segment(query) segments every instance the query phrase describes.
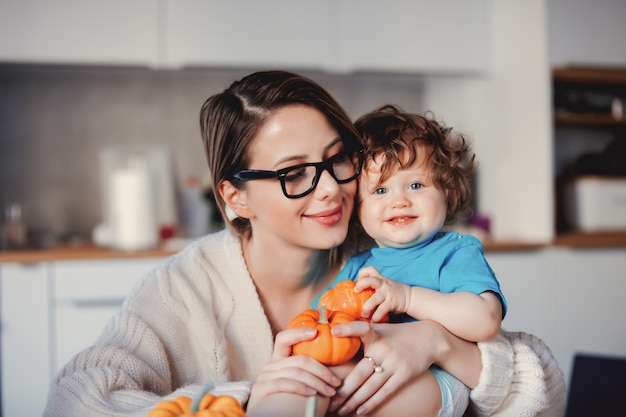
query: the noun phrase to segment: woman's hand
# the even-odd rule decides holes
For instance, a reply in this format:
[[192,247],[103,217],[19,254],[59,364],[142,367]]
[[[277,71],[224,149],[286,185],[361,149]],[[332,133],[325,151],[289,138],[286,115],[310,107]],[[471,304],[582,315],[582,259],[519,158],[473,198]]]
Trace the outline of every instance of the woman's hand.
[[[422,374],[434,363],[445,363],[451,355],[452,339],[456,339],[460,344],[454,348],[467,353],[473,349],[478,352],[476,347],[453,336],[437,323],[428,321],[391,324],[384,324],[356,321],[335,327],[332,332],[338,336],[359,336],[363,341],[365,358],[361,359],[347,376],[331,402],[330,409],[344,415],[356,410],[360,414],[370,412],[386,400],[403,385]],[[476,380],[480,371],[480,354],[472,359],[478,362],[478,367],[467,364],[476,374]],[[460,355],[465,359],[469,360],[469,356]]]
[[299,342],[309,340],[315,337],[318,332],[314,329],[297,328],[285,330],[277,334],[274,347],[274,351],[271,359],[263,368],[252,388],[248,405],[248,409],[254,408],[255,404],[269,395],[279,393],[293,393],[305,396],[319,394],[323,396],[330,397],[336,393],[336,389],[341,383],[341,379],[327,367],[311,357],[304,355],[292,356],[292,346]]

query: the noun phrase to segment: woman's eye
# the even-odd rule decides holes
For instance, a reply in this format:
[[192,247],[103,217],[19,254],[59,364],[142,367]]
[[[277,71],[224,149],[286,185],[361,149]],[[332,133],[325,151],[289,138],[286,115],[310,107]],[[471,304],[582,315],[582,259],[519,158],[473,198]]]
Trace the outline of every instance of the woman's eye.
[[340,164],[348,162],[351,162],[345,152],[341,152],[328,159],[332,159],[333,160],[333,164]]
[[300,181],[307,176],[307,168],[309,167],[300,167],[302,168],[298,168],[289,170],[285,176],[285,181],[287,182],[291,182]]
[[419,183],[413,183],[410,185],[410,189],[412,190],[416,190],[422,188],[423,185]]
[[381,195],[386,193],[388,191],[384,188],[381,187],[376,189],[373,192],[373,194],[377,195]]

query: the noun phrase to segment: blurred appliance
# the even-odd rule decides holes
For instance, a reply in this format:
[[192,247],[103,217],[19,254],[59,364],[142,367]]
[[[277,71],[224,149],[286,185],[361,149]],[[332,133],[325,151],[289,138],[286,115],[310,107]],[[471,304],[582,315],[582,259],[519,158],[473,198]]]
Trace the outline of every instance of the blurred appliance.
[[0,250],[18,250],[27,248],[28,244],[28,230],[22,214],[22,206],[18,203],[8,203],[5,208],[5,215],[4,222],[0,224]]
[[158,244],[160,236],[166,228],[173,231],[177,223],[176,201],[170,154],[162,147],[136,147],[112,147],[104,149],[100,155],[100,163],[102,187],[103,222],[93,230],[93,239],[96,244],[129,251],[151,248]]
[[568,183],[564,190],[564,207],[566,219],[571,226],[578,230],[586,232],[617,231],[626,230],[626,177],[581,176]]
[[564,417],[586,417],[591,416],[614,417],[622,417],[626,415],[626,367],[626,357],[618,357],[577,353],[574,358],[572,375],[570,381]]

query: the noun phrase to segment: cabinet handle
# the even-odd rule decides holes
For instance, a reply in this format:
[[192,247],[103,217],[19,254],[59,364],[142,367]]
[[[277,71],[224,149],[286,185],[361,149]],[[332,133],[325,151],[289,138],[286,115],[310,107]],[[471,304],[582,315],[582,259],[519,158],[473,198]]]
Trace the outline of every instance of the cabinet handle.
[[110,299],[98,299],[76,300],[67,300],[63,302],[58,302],[57,300],[57,305],[70,305],[77,308],[95,308],[114,307],[118,307],[122,305],[124,298],[112,298]]

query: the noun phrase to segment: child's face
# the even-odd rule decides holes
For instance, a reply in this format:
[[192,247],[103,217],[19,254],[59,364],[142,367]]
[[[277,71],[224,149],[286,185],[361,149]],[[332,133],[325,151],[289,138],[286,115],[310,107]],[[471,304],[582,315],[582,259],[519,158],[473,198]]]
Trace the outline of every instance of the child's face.
[[387,180],[378,186],[382,157],[377,157],[368,163],[361,175],[359,181],[359,191],[360,203],[358,211],[361,222],[365,230],[377,243],[381,247],[390,247],[403,248],[413,246],[427,240],[441,229],[445,221],[447,204],[445,192],[435,187],[431,179],[431,170],[426,158],[428,149],[422,146],[419,150],[419,159],[407,169],[393,171]]

